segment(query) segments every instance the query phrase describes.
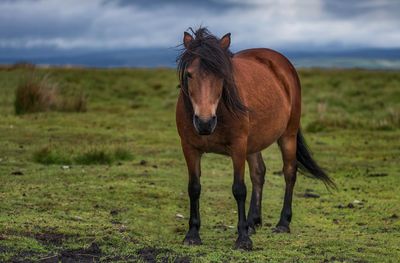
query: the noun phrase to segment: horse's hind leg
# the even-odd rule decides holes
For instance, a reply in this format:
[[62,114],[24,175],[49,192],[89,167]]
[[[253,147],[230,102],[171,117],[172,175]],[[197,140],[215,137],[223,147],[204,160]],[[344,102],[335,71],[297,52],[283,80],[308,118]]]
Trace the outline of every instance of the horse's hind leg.
[[256,226],[260,226],[262,222],[261,221],[261,212],[262,194],[266,169],[262,156],[261,152],[251,154],[247,156],[247,160],[249,167],[252,184],[252,192],[250,206],[248,213],[248,216],[247,220],[249,228],[249,234],[255,233]]
[[283,171],[286,185],[284,198],[284,202],[279,221],[274,231],[280,233],[285,232],[289,233],[290,231],[289,225],[291,221],[292,217],[292,202],[293,190],[296,180],[297,169],[296,150],[296,144],[297,140],[296,135],[286,135],[288,136],[281,137],[278,142],[282,153],[283,163]]

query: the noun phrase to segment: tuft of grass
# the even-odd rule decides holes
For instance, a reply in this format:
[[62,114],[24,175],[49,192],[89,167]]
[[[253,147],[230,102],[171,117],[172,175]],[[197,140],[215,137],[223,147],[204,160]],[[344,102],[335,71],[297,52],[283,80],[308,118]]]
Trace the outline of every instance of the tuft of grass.
[[33,154],[33,160],[38,163],[49,165],[50,164],[71,164],[71,159],[66,155],[59,152],[53,150],[49,147],[45,147],[41,149],[40,149]]
[[127,150],[123,148],[117,147],[114,152],[114,156],[115,160],[126,161],[132,160],[133,159],[133,155]]
[[47,165],[56,164],[68,164],[91,165],[110,165],[117,161],[128,161],[133,159],[132,153],[127,150],[123,148],[118,147],[113,150],[97,149],[91,149],[85,152],[80,153],[75,155],[70,153],[69,155],[67,151],[63,152],[55,150],[48,146],[47,146],[38,150],[33,153],[33,160],[38,163]]
[[59,89],[56,83],[51,81],[47,75],[41,77],[33,72],[21,80],[16,90],[16,94],[14,104],[15,112],[17,115],[29,113],[52,111],[81,112],[87,112],[87,100],[86,96],[82,94],[75,97],[64,97],[59,93]]
[[58,102],[58,96],[55,84],[49,81],[47,77],[38,78],[35,74],[31,74],[20,82],[18,87],[16,91],[15,103],[14,104],[16,114],[23,114],[27,113],[40,112],[52,110],[57,108]]
[[80,96],[64,98],[63,97],[60,108],[61,111],[70,112],[86,112],[87,110],[87,97],[83,94],[78,95]]
[[74,161],[78,164],[86,165],[99,164],[105,164],[110,165],[112,164],[114,160],[113,156],[109,153],[103,150],[94,149],[87,152],[81,154],[74,158]]

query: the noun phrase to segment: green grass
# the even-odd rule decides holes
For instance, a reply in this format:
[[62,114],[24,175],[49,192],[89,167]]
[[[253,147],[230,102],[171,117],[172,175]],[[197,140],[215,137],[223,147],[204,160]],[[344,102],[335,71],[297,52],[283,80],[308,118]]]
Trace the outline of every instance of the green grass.
[[[400,181],[400,72],[350,70],[301,70],[303,105],[302,125],[306,139],[320,164],[325,167],[340,188],[337,192],[328,192],[322,183],[302,176],[298,176],[293,203],[294,212],[290,234],[275,234],[270,230],[278,221],[283,199],[284,179],[278,175],[282,165],[280,154],[275,144],[263,152],[267,173],[263,202],[263,227],[253,236],[254,252],[233,251],[237,218],[235,201],[231,193],[232,173],[231,163],[228,158],[211,154],[205,156],[202,162],[202,190],[200,202],[202,221],[201,235],[204,245],[197,247],[186,247],[181,244],[186,231],[188,218],[187,175],[174,120],[174,109],[178,91],[175,71],[166,69],[143,70],[139,69],[37,69],[37,74],[48,75],[51,80],[58,83],[61,94],[86,94],[88,102],[86,113],[48,112],[16,116],[14,112],[15,91],[21,78],[28,73],[28,69],[0,70],[0,261],[15,261],[34,260],[80,254],[96,254],[94,258],[106,261],[134,261],[139,260],[211,262],[396,262],[400,257],[400,196],[398,192]],[[307,188],[318,194],[320,198],[304,198]],[[247,175],[246,182],[250,192],[251,183]],[[182,214],[185,219],[180,219],[176,214]]]

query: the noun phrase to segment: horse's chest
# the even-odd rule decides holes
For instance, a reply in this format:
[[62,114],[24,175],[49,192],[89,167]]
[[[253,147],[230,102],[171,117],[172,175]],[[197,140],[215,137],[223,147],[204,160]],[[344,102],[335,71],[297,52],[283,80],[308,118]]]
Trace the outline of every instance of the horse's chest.
[[195,140],[194,141],[195,147],[202,151],[206,153],[208,153],[229,154],[229,149],[228,144],[226,141],[226,137],[218,133],[214,133],[214,134],[207,136],[200,136]]

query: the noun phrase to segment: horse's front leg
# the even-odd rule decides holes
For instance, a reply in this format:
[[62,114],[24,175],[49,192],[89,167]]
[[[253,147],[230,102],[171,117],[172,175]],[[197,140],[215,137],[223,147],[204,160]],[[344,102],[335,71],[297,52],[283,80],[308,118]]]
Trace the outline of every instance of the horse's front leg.
[[237,249],[252,250],[252,242],[248,234],[248,224],[246,220],[245,210],[246,192],[246,186],[244,180],[245,171],[246,151],[246,143],[236,145],[236,146],[232,153],[232,157],[234,172],[234,179],[232,187],[232,191],[237,203],[238,211],[238,237],[235,244],[235,248]]
[[189,229],[185,237],[184,242],[185,245],[200,245],[202,242],[199,234],[200,224],[199,201],[200,194],[201,190],[200,177],[201,170],[200,169],[200,162],[201,154],[198,150],[191,146],[187,144],[182,143],[182,147],[185,158],[187,165],[189,178],[188,187],[188,192],[190,200],[190,210]]

